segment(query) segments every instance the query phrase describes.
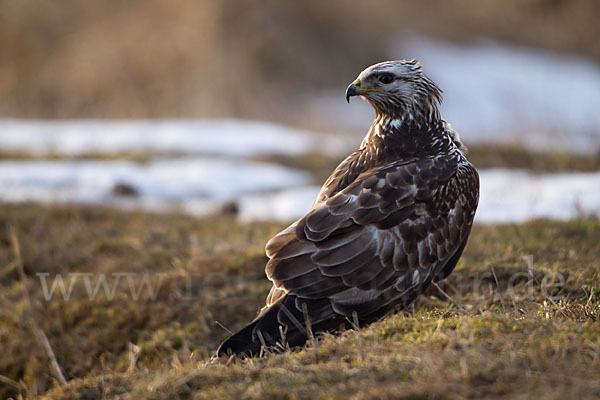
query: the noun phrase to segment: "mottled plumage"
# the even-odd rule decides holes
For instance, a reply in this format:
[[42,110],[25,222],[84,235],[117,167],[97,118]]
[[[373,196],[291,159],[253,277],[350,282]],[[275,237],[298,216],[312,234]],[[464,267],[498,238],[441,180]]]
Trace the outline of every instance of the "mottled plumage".
[[313,333],[332,332],[374,322],[393,310],[408,306],[430,283],[443,279],[452,272],[467,242],[478,202],[479,184],[477,171],[467,160],[457,134],[439,115],[440,89],[422,73],[419,62],[413,60],[380,63],[365,69],[347,90],[347,98],[358,94],[374,106],[376,117],[359,149],[347,157],[333,172],[323,186],[314,204],[307,214],[270,240],[265,247],[269,258],[265,272],[274,285],[256,319],[221,345],[217,353],[259,354],[261,346],[275,346],[277,342],[291,346],[302,345]]

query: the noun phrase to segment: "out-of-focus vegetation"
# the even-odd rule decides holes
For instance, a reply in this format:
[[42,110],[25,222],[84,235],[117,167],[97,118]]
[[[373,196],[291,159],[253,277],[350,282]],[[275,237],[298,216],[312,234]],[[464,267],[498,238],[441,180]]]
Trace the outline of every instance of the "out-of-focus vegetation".
[[[264,242],[284,225],[273,223],[241,223],[226,216],[200,220],[178,215],[155,215],[76,206],[44,206],[23,204],[0,207],[0,341],[4,350],[0,362],[0,397],[45,395],[51,399],[121,398],[387,398],[501,398],[596,398],[600,393],[600,271],[600,221],[596,219],[561,222],[537,221],[519,225],[475,226],[468,246],[455,272],[437,288],[432,288],[408,310],[358,332],[349,332],[339,337],[328,336],[303,350],[256,360],[209,361],[211,353],[227,333],[215,321],[232,330],[242,327],[263,302],[271,283],[264,277]],[[60,273],[67,290],[73,273],[80,273],[69,300],[63,300],[59,287],[50,301],[45,301],[39,273],[46,273],[48,288]],[[93,290],[102,273],[111,288],[117,273],[125,274],[110,300],[102,287],[91,300],[84,282],[86,272]],[[48,363],[52,353],[67,383],[61,385],[56,370]],[[130,285],[141,292],[134,301]],[[154,296],[143,283],[155,289]]]
[[448,40],[465,41],[480,37],[488,37],[519,44],[583,55],[600,61],[599,23],[600,3],[594,0],[454,0],[408,0],[400,2],[392,0],[309,0],[298,2],[283,1],[215,0],[169,2],[156,0],[59,1],[0,0],[0,116],[57,118],[108,117],[203,117],[236,116],[301,123],[304,116],[294,112],[312,91],[333,88],[342,88],[355,77],[359,68],[388,57],[388,49],[393,40],[402,40],[403,33],[417,32]]
[[579,154],[555,152],[553,153],[531,151],[519,146],[515,146],[486,144],[477,144],[469,147],[468,157],[471,162],[479,168],[514,168],[527,169],[536,172],[549,172],[572,171],[589,172],[600,171],[600,154]]
[[[480,144],[469,147],[468,158],[477,168],[509,168],[526,169],[537,173],[569,171],[588,172],[600,171],[600,154],[591,154],[587,155],[570,153],[548,153],[532,151],[519,146],[498,145],[490,144]],[[340,159],[321,154],[307,154],[295,156],[277,155],[257,157],[257,160],[276,163],[294,168],[308,171],[313,175],[315,183],[319,184],[323,183],[339,163]]]

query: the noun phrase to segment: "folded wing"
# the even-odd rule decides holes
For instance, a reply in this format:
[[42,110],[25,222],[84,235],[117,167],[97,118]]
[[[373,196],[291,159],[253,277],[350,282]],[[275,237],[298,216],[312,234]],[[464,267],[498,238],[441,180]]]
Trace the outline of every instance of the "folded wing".
[[371,322],[390,310],[396,303],[409,302],[434,278],[441,279],[450,273],[462,251],[470,230],[478,199],[478,178],[475,169],[456,153],[405,163],[393,164],[364,172],[346,187],[316,203],[304,217],[267,242],[267,254],[270,259],[266,268],[267,275],[274,283],[276,290],[285,292],[307,302],[327,299],[330,306],[327,312],[321,312],[321,318],[348,317],[357,312],[360,321]]

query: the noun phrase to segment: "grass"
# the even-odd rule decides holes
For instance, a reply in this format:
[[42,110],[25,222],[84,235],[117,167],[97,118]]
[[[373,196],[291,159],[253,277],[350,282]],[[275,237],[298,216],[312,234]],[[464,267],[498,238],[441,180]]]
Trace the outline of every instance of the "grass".
[[[4,351],[0,361],[0,398],[42,396],[49,399],[127,398],[290,398],[532,398],[597,398],[600,394],[600,220],[590,219],[565,222],[537,221],[517,225],[475,226],[467,249],[455,272],[437,288],[431,288],[409,309],[360,331],[324,337],[303,349],[251,360],[209,360],[218,343],[229,334],[214,321],[233,331],[249,320],[263,301],[270,285],[264,276],[264,242],[284,226],[277,223],[243,223],[226,216],[198,220],[186,216],[123,212],[99,207],[20,205],[4,204],[0,210],[0,336]],[[48,285],[61,273],[67,288],[73,273],[78,273],[69,301],[57,294],[46,302],[39,273],[45,273]],[[110,288],[119,274],[124,274],[111,297],[101,288],[92,300],[87,294],[83,272],[93,288],[103,273]],[[67,383],[63,385],[49,361],[53,354]],[[156,291],[143,287],[136,300],[130,286],[139,289],[144,280]],[[49,349],[35,332],[35,326],[48,338]]]
[[135,162],[141,164],[145,164],[151,161],[155,157],[180,157],[182,154],[166,153],[127,152],[105,153],[87,153],[75,155],[71,155],[56,153],[34,153],[26,151],[0,149],[0,161],[69,161],[73,160],[84,161],[118,161],[125,160]]
[[[480,168],[519,168],[526,169],[536,172],[556,172],[567,171],[590,172],[600,171],[600,154],[585,154],[533,151],[518,145],[503,145],[483,143],[469,146],[468,158]],[[126,160],[141,164],[145,164],[156,158],[178,158],[186,155],[178,152],[133,152],[125,151],[113,153],[96,153],[92,152],[76,155],[70,155],[55,153],[33,153],[25,151],[7,150],[0,149],[0,160],[15,161],[65,161],[69,160],[110,161]],[[317,153],[309,153],[300,155],[267,155],[254,157],[255,161],[274,163],[306,171],[312,174],[317,182],[323,182],[331,172],[340,163],[340,158]]]
[[468,159],[480,168],[518,168],[530,170],[534,172],[559,172],[570,171],[589,172],[600,171],[600,154],[576,154],[570,153],[530,151],[523,147],[515,145],[478,144],[469,147]]

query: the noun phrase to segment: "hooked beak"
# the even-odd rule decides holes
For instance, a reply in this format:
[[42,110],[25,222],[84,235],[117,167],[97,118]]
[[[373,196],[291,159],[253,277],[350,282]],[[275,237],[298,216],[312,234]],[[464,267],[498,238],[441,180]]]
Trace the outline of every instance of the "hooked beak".
[[349,104],[350,97],[358,95],[363,95],[368,92],[383,92],[383,89],[371,88],[367,88],[361,87],[361,83],[360,79],[357,78],[354,82],[349,85],[346,91],[346,99]]
[[361,93],[361,90],[355,85],[356,81],[354,82],[348,86],[345,94],[347,102],[349,103],[350,99],[350,97],[358,95]]

